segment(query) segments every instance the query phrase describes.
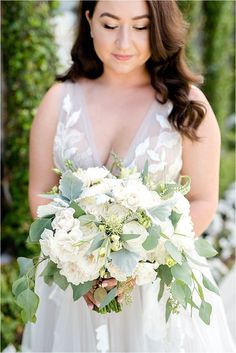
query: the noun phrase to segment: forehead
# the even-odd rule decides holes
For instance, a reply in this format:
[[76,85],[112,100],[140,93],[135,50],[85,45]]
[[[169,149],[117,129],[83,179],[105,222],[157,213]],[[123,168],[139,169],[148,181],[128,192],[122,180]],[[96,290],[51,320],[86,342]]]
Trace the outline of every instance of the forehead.
[[99,0],[95,9],[95,15],[99,16],[104,12],[112,14],[120,18],[121,19],[129,19],[140,16],[149,14],[149,11],[147,3],[145,0],[131,0],[125,1],[127,0]]

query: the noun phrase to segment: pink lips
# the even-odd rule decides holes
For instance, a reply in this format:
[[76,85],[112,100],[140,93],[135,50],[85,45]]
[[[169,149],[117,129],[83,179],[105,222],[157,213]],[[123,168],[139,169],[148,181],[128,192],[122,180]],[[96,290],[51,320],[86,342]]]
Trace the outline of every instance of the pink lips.
[[122,61],[126,61],[133,57],[133,55],[123,55],[113,54],[113,55],[117,60]]

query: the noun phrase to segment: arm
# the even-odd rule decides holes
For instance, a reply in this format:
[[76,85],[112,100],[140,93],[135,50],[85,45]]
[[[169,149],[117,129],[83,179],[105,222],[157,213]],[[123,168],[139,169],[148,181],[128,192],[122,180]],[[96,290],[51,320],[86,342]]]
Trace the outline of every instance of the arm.
[[55,83],[48,91],[43,98],[39,106],[35,117],[32,124],[30,135],[29,162],[29,183],[28,194],[31,213],[34,219],[37,215],[37,207],[40,205],[47,204],[49,200],[38,196],[38,194],[48,192],[53,186],[58,184],[58,176],[51,170],[54,168],[53,157],[53,143],[56,130],[63,85],[60,83]]
[[191,179],[191,189],[187,196],[191,206],[191,215],[194,225],[194,229],[197,236],[201,235],[208,226],[212,220],[218,204],[219,190],[219,173],[220,151],[220,131],[214,114],[204,94],[197,88],[195,87],[191,88],[189,99],[203,102],[207,110],[206,116],[197,131],[197,135],[201,138],[196,143],[183,136],[183,166],[181,171],[181,175],[189,175]]

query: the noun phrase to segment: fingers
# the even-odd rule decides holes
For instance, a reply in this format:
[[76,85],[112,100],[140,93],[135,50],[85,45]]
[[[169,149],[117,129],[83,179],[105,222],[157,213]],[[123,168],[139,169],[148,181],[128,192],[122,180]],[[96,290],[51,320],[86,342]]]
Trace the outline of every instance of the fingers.
[[124,297],[123,293],[119,294],[118,293],[117,300],[120,304],[123,300],[124,298]]
[[94,305],[93,302],[86,296],[88,295],[84,295],[84,300],[85,298],[86,303],[90,310],[91,308],[91,311],[94,307]]
[[117,285],[117,280],[114,278],[109,278],[111,279],[107,279],[102,282],[102,287],[107,288],[108,290],[112,288]]

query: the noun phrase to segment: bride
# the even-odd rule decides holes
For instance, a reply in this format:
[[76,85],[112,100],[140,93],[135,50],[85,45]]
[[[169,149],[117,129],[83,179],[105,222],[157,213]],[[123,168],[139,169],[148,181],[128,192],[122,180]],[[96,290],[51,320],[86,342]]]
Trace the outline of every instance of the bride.
[[[111,1],[80,1],[80,10],[78,14],[79,28],[77,37],[71,52],[73,63],[70,69],[51,87],[42,100],[32,125],[30,140],[30,168],[29,199],[32,216],[37,218],[37,206],[49,202],[37,196],[51,189],[59,181],[52,168],[65,169],[65,161],[70,158],[77,167],[105,166],[110,167],[112,163],[111,150],[123,160],[125,166],[136,166],[140,171],[148,158],[153,182],[164,180],[178,180],[180,174],[189,175],[191,179],[191,190],[187,196],[191,205],[191,213],[196,236],[200,236],[212,220],[218,200],[220,145],[220,133],[215,116],[206,98],[196,85],[201,83],[201,76],[196,75],[187,67],[184,56],[185,40],[185,24],[175,1]],[[226,321],[221,299],[208,290],[205,297],[213,306],[210,326],[205,325],[195,311],[191,319],[189,312],[184,310],[170,318],[166,325],[164,317],[165,302],[155,299],[159,284],[157,280],[151,285],[134,288],[133,302],[118,314],[99,315],[94,309],[96,302],[91,291],[74,303],[69,287],[65,292],[55,286],[48,287],[39,276],[36,281],[36,291],[40,297],[40,304],[37,313],[37,323],[26,324],[22,345],[22,351],[45,352],[108,352],[231,352],[235,351]],[[112,278],[104,281],[103,285],[111,288],[117,283]],[[208,266],[203,273],[214,282]],[[118,298],[122,303],[122,292]],[[39,266],[38,275],[43,270]]]

